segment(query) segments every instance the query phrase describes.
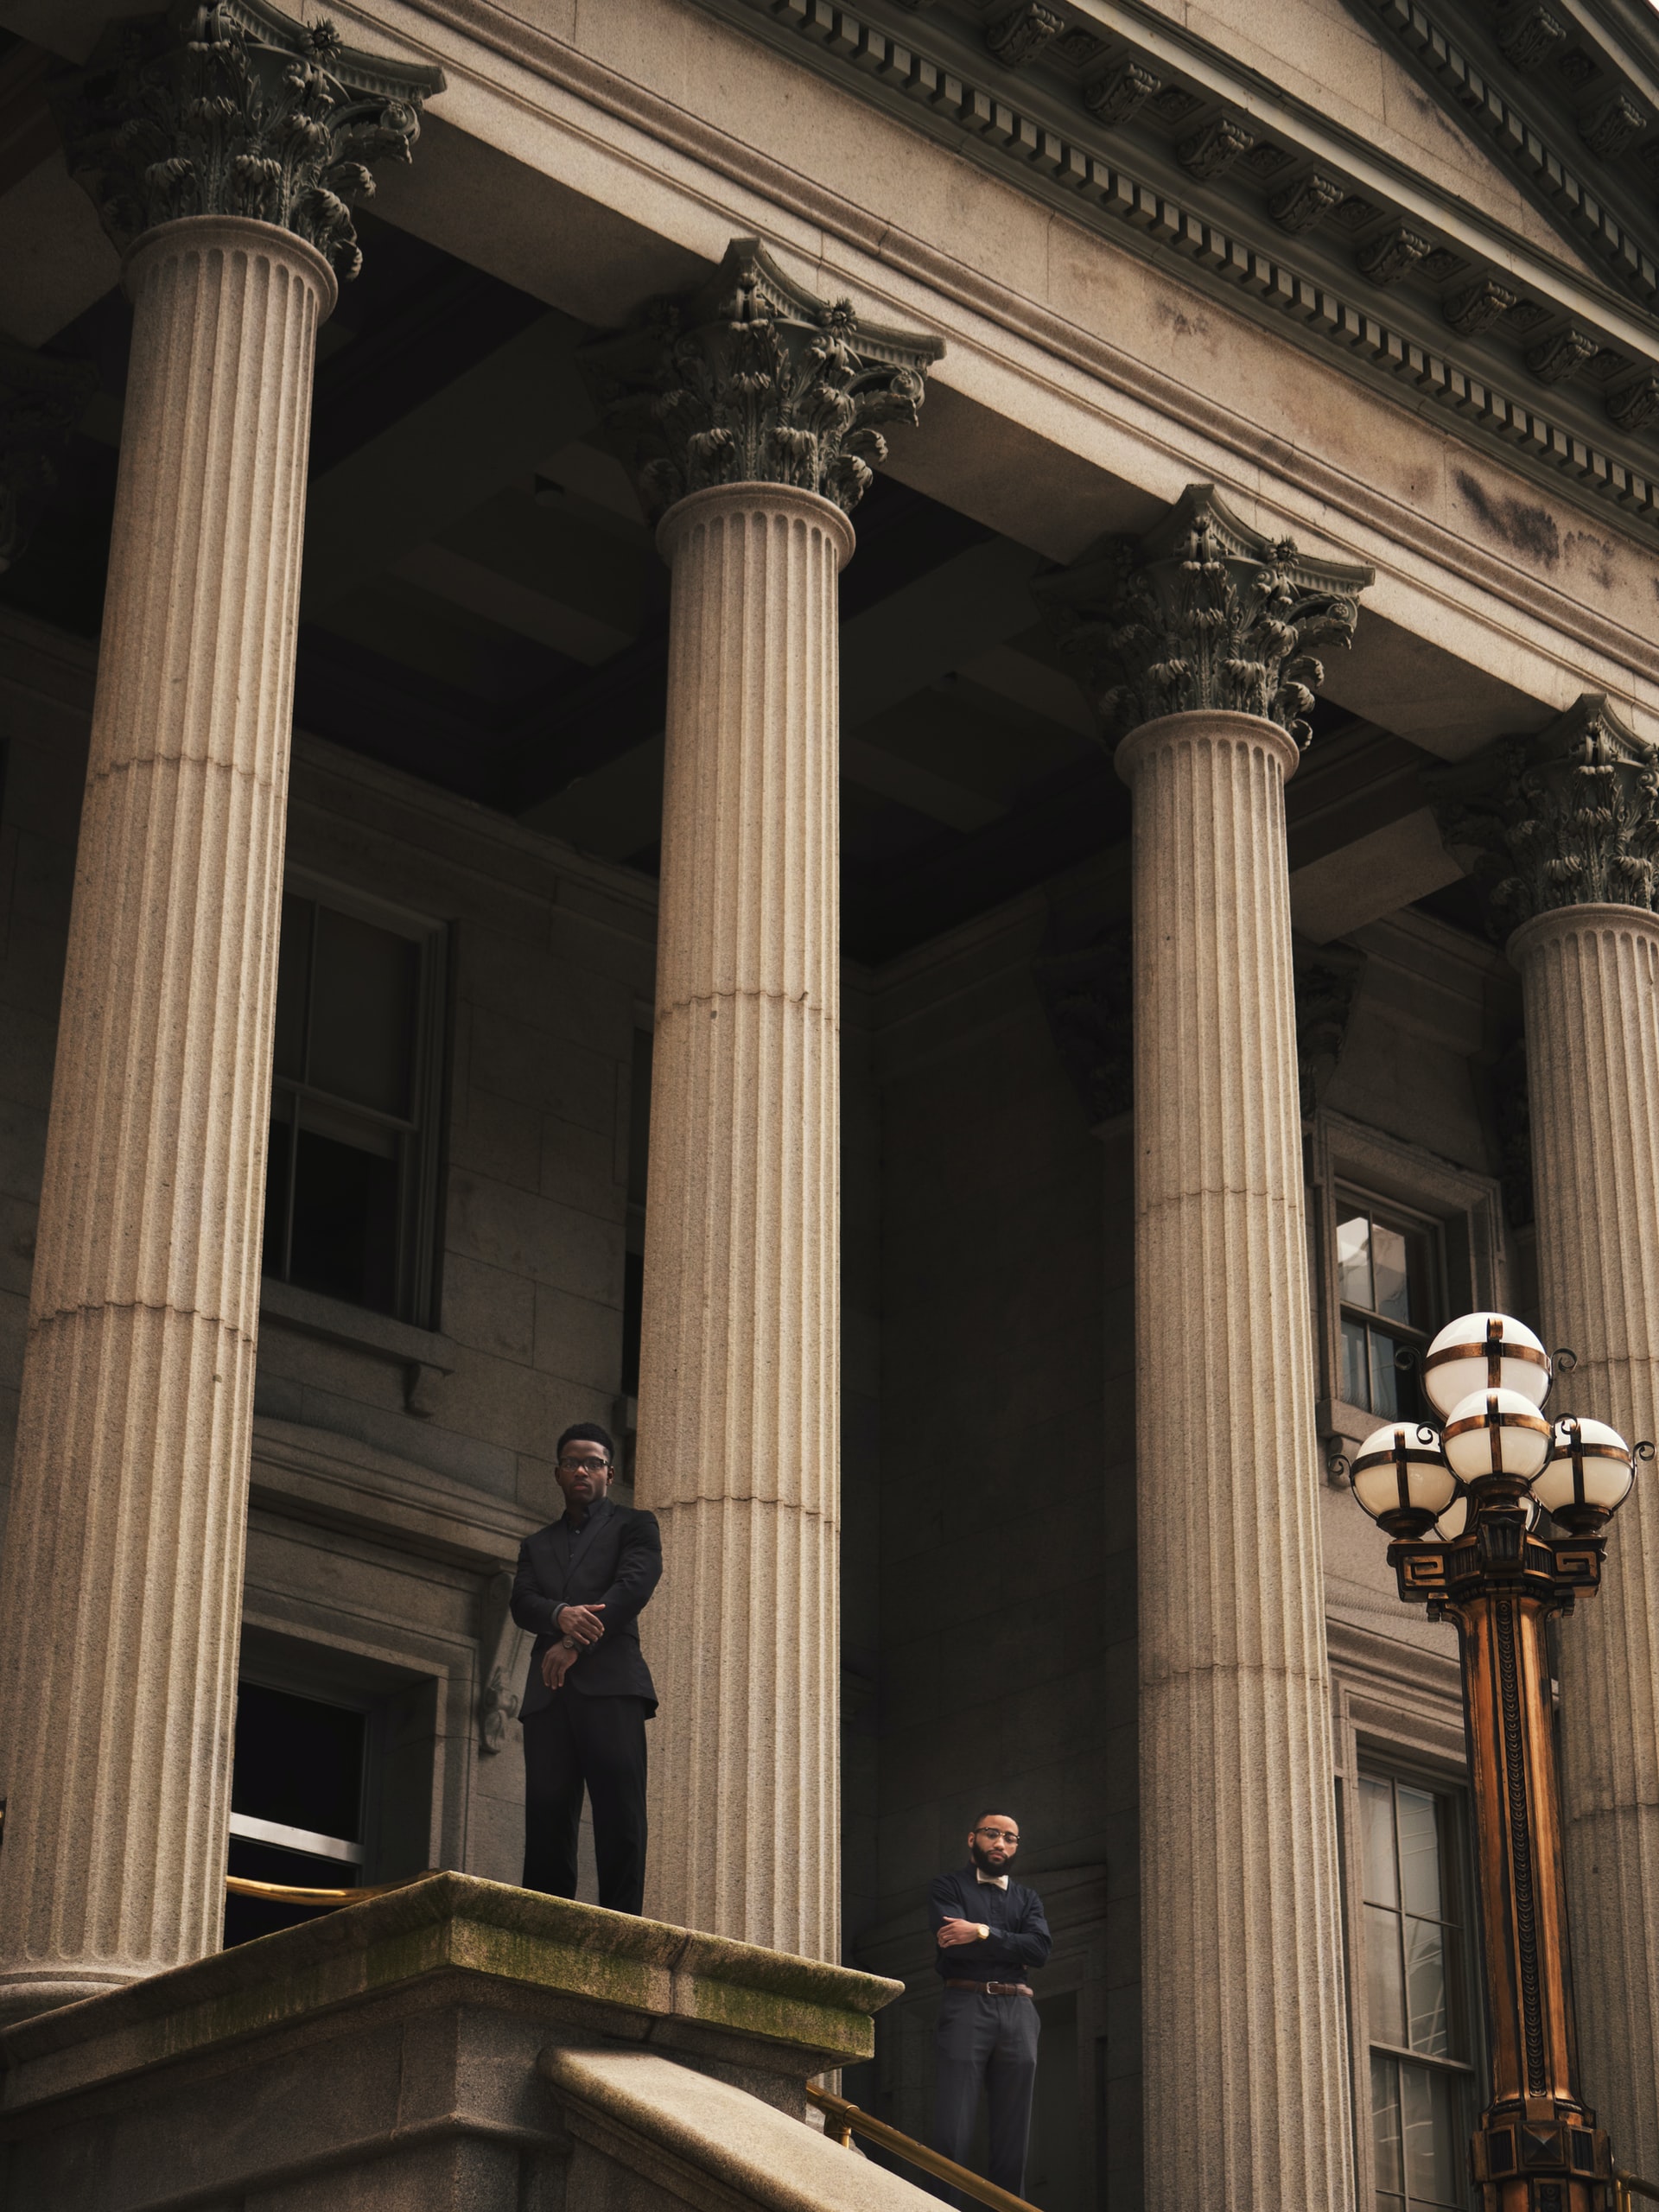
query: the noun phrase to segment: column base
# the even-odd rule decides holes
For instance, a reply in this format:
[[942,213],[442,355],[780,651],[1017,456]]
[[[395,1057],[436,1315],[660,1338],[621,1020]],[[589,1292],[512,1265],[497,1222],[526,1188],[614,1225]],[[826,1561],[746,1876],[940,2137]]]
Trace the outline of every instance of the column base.
[[65,2006],[121,1990],[155,1974],[155,1967],[93,1971],[85,1965],[72,1964],[58,1967],[15,1970],[0,1974],[0,2027]]

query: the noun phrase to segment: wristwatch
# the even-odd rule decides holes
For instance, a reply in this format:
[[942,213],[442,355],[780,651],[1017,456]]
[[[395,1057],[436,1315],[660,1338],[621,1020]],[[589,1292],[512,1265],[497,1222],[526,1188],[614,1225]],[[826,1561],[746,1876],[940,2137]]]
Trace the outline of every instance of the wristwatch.
[[575,1653],[579,1648],[575,1639],[565,1634],[561,1639],[562,1648]]

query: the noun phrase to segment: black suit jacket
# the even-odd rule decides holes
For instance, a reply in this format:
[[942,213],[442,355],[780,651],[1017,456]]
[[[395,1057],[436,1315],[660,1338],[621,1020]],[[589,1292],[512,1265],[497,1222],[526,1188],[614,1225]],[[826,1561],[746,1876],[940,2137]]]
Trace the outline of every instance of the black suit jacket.
[[1046,1963],[1052,1943],[1042,1903],[1034,1891],[1010,1878],[1007,1889],[978,1883],[976,1866],[972,1865],[935,1878],[930,1891],[930,1928],[935,1937],[945,1918],[960,1918],[987,1925],[992,1930],[988,1940],[936,1950],[935,1964],[941,1978],[974,1981],[1018,1980]]
[[597,1644],[583,1649],[567,1675],[559,1695],[631,1696],[646,1700],[649,1716],[658,1709],[655,1689],[639,1645],[638,1618],[663,1573],[660,1539],[656,1516],[647,1511],[626,1509],[604,1498],[592,1507],[579,1539],[566,1516],[522,1543],[510,1606],[514,1622],[536,1637],[519,1714],[520,1720],[554,1701],[541,1676],[541,1656],[557,1637],[556,1613],[564,1604],[603,1604],[604,1634]]

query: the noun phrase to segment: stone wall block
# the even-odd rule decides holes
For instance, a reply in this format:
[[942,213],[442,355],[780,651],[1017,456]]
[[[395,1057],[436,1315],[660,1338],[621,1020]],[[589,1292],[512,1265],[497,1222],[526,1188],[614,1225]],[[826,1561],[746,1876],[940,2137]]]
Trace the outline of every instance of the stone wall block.
[[28,2010],[198,1957],[219,1944],[260,1269],[260,1239],[311,371],[317,323],[334,301],[334,280],[320,254],[275,226],[207,216],[162,226],[139,243],[127,265],[136,319],[105,612],[56,1062],[0,1620],[0,1742],[9,1746],[7,1834],[0,1869],[0,2009]]
[[[1523,924],[1509,944],[1523,981],[1542,1325],[1547,1344],[1573,1347],[1580,1366],[1559,1382],[1550,1409],[1607,1419],[1631,1442],[1659,1431],[1659,913],[1622,905],[1577,905],[1550,910]],[[1561,1626],[1562,1787],[1584,2092],[1611,2133],[1619,2165],[1644,2175],[1659,2171],[1659,2120],[1652,2090],[1659,2069],[1659,1501],[1651,1469],[1639,1468],[1636,1486],[1611,1528],[1603,1588]]]
[[1199,711],[1147,722],[1123,741],[1118,765],[1135,791],[1137,1386],[1142,1923],[1147,2202],[1152,2208],[1350,2205],[1352,2191],[1337,1871],[1283,798],[1296,747],[1275,724],[1240,713]]
[[838,1955],[836,1550],[839,1510],[838,805],[836,572],[852,547],[852,529],[829,500],[785,486],[745,484],[695,493],[669,512],[661,540],[674,569],[662,888],[640,1389],[638,1498],[663,1515],[666,1577],[651,1621],[650,1645],[670,1726],[653,1745],[653,1910],[675,1922],[823,1958]]

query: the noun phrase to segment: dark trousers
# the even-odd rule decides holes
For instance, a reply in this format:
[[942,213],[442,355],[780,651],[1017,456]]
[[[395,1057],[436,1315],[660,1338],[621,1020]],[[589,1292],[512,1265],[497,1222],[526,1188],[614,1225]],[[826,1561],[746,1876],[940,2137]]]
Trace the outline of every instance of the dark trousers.
[[587,1697],[568,1687],[556,1694],[550,1706],[529,1715],[523,1723],[526,1782],[524,1887],[571,1899],[576,1895],[578,1835],[584,1788],[591,1804],[601,1905],[632,1914],[642,1913],[647,1835],[645,1703],[631,1696]]
[[988,2095],[988,2179],[1017,2196],[1023,2196],[1038,2053],[1039,2020],[1033,1999],[1021,1996],[992,1997],[972,1990],[944,1988],[936,2035],[935,2149],[960,2164],[968,2164],[982,2088]]

